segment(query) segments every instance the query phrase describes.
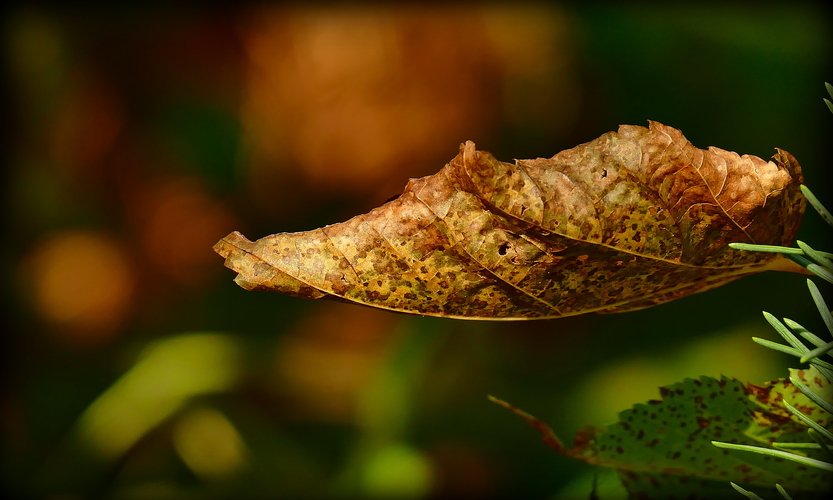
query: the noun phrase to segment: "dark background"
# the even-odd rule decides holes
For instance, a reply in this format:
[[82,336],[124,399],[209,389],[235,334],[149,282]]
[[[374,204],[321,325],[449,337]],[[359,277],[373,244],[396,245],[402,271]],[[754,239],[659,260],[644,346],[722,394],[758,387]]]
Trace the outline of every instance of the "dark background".
[[[2,483],[11,496],[50,498],[398,497],[402,498],[465,497],[587,498],[593,469],[551,452],[524,422],[485,399],[497,395],[547,421],[567,442],[581,425],[613,423],[617,411],[657,395],[656,387],[690,376],[725,374],[758,383],[785,375],[792,360],[754,345],[750,336],[775,338],[759,311],[792,318],[817,332],[823,329],[801,276],[769,272],[652,309],[617,315],[516,323],[469,322],[406,316],[359,307],[241,290],[210,246],[234,229],[253,239],[277,232],[313,229],[365,212],[402,191],[408,178],[433,174],[469,139],[501,159],[547,157],[626,124],[646,125],[649,118],[680,129],[698,147],[714,146],[767,158],[780,146],[802,163],[807,183],[829,205],[832,117],[821,101],[832,72],[830,14],[814,3],[650,4],[616,5],[593,2],[588,6],[555,4],[418,6],[356,5],[200,7],[14,7],[6,10],[3,37],[8,96],[2,262],[7,331],[3,357]],[[798,236],[817,248],[830,249],[829,233],[811,211]]]

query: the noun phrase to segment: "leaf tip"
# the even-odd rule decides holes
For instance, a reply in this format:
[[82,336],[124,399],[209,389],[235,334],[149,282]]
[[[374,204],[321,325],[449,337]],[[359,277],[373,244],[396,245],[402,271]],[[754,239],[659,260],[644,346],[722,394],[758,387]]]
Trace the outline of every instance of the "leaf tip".
[[213,246],[213,250],[221,256],[227,259],[240,250],[245,251],[249,251],[254,243],[250,241],[238,231],[234,231],[219,241]]

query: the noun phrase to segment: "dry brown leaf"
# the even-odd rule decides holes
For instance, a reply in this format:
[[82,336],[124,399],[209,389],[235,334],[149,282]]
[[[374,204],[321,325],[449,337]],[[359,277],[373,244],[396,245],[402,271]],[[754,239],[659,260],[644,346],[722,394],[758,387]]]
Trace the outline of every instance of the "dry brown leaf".
[[766,270],[803,270],[781,255],[733,250],[726,245],[732,242],[790,245],[798,229],[806,203],[798,188],[802,181],[800,164],[787,151],[777,150],[773,162],[712,147],[704,151],[693,146],[678,130],[652,121],[649,128],[627,125],[548,159],[518,160],[513,164],[502,162],[466,141],[457,156],[436,175],[411,180],[399,198],[345,222],[306,232],[276,234],[251,242],[235,231],[214,247],[226,260],[226,266],[239,273],[235,281],[246,290],[268,290],[305,298],[332,298],[401,312],[466,319],[514,320],[559,317],[594,312],[612,313],[645,308],[721,285],[743,276]]

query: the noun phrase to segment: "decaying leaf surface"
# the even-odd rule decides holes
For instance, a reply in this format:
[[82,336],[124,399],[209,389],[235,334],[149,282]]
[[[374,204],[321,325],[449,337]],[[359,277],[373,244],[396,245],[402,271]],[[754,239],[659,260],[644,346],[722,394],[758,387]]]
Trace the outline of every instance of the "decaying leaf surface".
[[[828,416],[786,379],[779,379],[760,386],[746,384],[731,378],[699,377],[659,389],[662,400],[652,400],[620,413],[618,422],[605,427],[588,427],[578,432],[571,448],[566,447],[545,423],[501,400],[491,399],[518,414],[542,434],[544,442],[558,452],[589,463],[616,469],[630,495],[635,498],[668,498],[684,492],[679,498],[707,498],[736,497],[728,482],[732,481],[758,491],[780,484],[793,494],[800,492],[828,492],[833,485],[833,473],[809,467],[790,461],[752,453],[726,450],[712,446],[711,440],[766,447],[779,442],[813,442],[806,432],[807,427],[783,407],[784,400],[829,429]],[[826,399],[830,397],[830,384],[813,369],[792,371]],[[803,455],[826,460],[823,450],[801,450]]]
[[514,164],[502,162],[466,141],[457,156],[436,175],[411,180],[399,198],[349,221],[306,232],[274,234],[252,242],[235,231],[214,247],[238,275],[235,281],[246,290],[268,290],[305,298],[333,298],[396,311],[454,318],[508,320],[562,317],[590,312],[612,313],[643,308],[709,289],[740,277],[768,269],[801,270],[781,255],[733,250],[726,245],[731,242],[789,245],[796,235],[806,203],[799,190],[802,179],[799,163],[788,153],[779,149],[771,161],[714,148],[697,149],[676,129],[652,121],[649,128],[627,125],[548,159],[516,160]]

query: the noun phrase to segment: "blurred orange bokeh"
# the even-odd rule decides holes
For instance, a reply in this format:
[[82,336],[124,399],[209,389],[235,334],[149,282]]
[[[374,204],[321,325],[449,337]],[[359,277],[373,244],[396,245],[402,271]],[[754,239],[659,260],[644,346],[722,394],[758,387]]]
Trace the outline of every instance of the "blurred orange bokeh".
[[21,279],[31,291],[36,311],[51,324],[53,332],[71,343],[95,345],[107,340],[118,332],[130,310],[134,296],[136,281],[136,271],[122,245],[111,236],[90,231],[69,230],[52,234],[37,245],[21,268]]
[[356,420],[356,413],[362,391],[373,376],[379,376],[379,364],[384,358],[392,330],[396,324],[396,317],[381,311],[339,303],[323,303],[316,310],[316,314],[307,317],[284,337],[276,346],[274,362],[275,374],[275,388],[280,396],[293,402],[287,412],[295,418],[340,422],[351,422]]
[[[421,9],[374,10],[345,7],[320,11],[302,9],[294,12],[268,11],[257,16],[243,36],[250,62],[244,120],[253,137],[257,154],[254,164],[258,169],[281,163],[297,163],[307,181],[326,190],[371,193],[383,186],[389,190],[402,186],[401,171],[410,167],[412,171],[434,169],[423,164],[441,151],[450,149],[440,138],[481,138],[495,123],[500,83],[498,62],[483,26],[464,9],[431,12]],[[265,175],[254,169],[253,182]]]
[[128,209],[144,255],[153,269],[164,279],[170,280],[180,285],[197,286],[206,284],[222,270],[216,267],[217,260],[216,255],[211,249],[219,235],[225,235],[235,227],[237,221],[223,204],[208,192],[198,177],[175,177],[166,179],[159,179],[134,187],[128,200]]
[[[380,9],[370,5],[332,7],[262,8],[247,14],[241,33],[249,63],[246,73],[246,95],[241,116],[251,150],[249,180],[254,199],[264,206],[283,207],[299,201],[297,196],[281,184],[308,186],[315,196],[366,198],[377,204],[401,191],[407,178],[431,174],[456,152],[456,145],[467,140],[489,143],[501,118],[509,110],[518,111],[520,100],[540,98],[530,119],[540,119],[542,109],[551,127],[567,126],[575,117],[574,74],[570,70],[567,39],[553,35],[566,27],[557,10],[540,6],[501,7],[491,6],[403,6]],[[523,81],[543,77],[549,87],[536,89],[531,96]],[[286,194],[289,202],[274,195],[276,188]]]

